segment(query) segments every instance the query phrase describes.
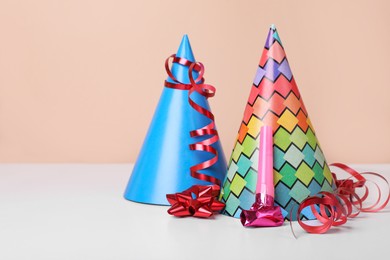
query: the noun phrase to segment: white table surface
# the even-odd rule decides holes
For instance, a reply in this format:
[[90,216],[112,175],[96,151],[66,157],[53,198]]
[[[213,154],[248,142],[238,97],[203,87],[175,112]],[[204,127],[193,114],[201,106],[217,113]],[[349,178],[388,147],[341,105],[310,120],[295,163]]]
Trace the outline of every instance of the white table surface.
[[[297,240],[293,237],[287,222],[283,227],[250,229],[242,227],[239,220],[221,215],[217,215],[214,219],[176,218],[165,213],[168,207],[139,204],[128,201],[123,198],[123,193],[132,169],[132,164],[0,164],[0,260],[25,259],[54,260],[89,259],[93,260],[106,259],[112,260],[121,259],[293,259],[355,259],[368,259],[377,256],[385,260],[389,254],[390,214],[389,206],[380,213],[364,214],[342,226],[324,235],[311,235],[296,226]],[[386,165],[357,165],[355,169],[378,171],[390,180],[390,164]]]

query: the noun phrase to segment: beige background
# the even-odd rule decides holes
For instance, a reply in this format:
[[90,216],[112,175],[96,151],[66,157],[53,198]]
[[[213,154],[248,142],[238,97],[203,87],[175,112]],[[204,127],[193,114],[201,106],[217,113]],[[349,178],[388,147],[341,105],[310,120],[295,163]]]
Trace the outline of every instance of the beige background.
[[217,87],[217,96],[210,100],[227,157],[229,157],[242,117],[243,113],[270,23],[276,23],[295,77],[328,161],[340,161],[348,163],[378,163],[390,162],[390,100],[389,67],[390,53],[390,6],[388,1],[221,1],[120,1],[116,0],[26,1],[0,0],[0,162],[126,162],[135,161],[162,89],[166,76],[163,65],[165,58],[175,52],[184,32],[189,35],[196,58],[206,64],[206,80]]

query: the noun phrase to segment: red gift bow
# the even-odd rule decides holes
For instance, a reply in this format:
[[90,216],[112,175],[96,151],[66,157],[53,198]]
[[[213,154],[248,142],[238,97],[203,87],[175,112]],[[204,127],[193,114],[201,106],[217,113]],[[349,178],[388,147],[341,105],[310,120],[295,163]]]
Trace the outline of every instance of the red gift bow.
[[[348,218],[354,218],[361,212],[377,212],[386,207],[390,199],[390,189],[388,181],[382,175],[372,172],[367,172],[359,173],[346,165],[339,163],[335,163],[330,165],[341,169],[351,175],[348,179],[340,180],[336,179],[336,174],[332,173],[336,186],[334,193],[326,192],[321,192],[316,195],[306,198],[300,205],[297,212],[297,216],[298,222],[303,229],[310,233],[321,234],[326,232],[333,226],[338,226],[346,223]],[[380,178],[387,184],[388,190],[387,196],[381,205],[380,202],[383,192],[377,183],[370,181],[374,184],[378,191],[378,197],[375,202],[370,206],[363,206],[363,204],[369,195],[369,190],[366,185],[367,179],[362,175],[372,175]],[[303,222],[299,217],[302,210],[309,206],[316,218],[321,222],[321,225],[312,226]],[[355,192],[356,188],[364,188],[364,193],[361,197]],[[293,235],[296,236],[292,228],[292,222],[290,221],[290,224]],[[318,212],[314,205],[319,205],[319,212]],[[350,178],[354,178],[358,181],[355,182]],[[293,212],[290,211],[290,220]]]
[[182,192],[173,194],[167,194],[166,196],[168,200],[171,205],[171,207],[168,211],[169,214],[179,217],[191,216],[203,218],[207,218],[213,215],[213,211],[219,211],[223,209],[225,205],[217,199],[219,194],[220,190],[219,186],[215,185],[209,186],[195,185],[190,188]]
[[[332,175],[336,185],[338,193],[344,195],[351,195],[356,194],[355,190],[356,188],[360,188],[365,186],[366,180],[363,176],[351,168],[343,164],[339,163],[335,163],[330,166],[334,166],[339,168],[345,171],[351,175],[351,177],[347,179],[338,180],[336,174],[332,172]],[[353,177],[356,178],[358,182],[355,182],[351,179],[349,179]],[[365,196],[363,200],[367,199],[366,198]]]

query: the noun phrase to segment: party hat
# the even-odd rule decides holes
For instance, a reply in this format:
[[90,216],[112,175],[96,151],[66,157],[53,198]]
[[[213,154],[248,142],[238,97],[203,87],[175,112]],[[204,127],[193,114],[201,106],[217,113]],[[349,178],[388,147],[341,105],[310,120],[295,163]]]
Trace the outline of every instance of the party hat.
[[[237,139],[229,162],[227,178],[224,183],[222,200],[226,203],[224,214],[238,218],[242,210],[248,210],[255,201],[255,196],[258,166],[258,153],[260,128],[264,125],[271,126],[273,130],[274,144],[273,150],[274,154],[274,167],[275,203],[280,206],[284,217],[288,218],[291,210],[294,216],[299,204],[306,198],[321,191],[332,191],[333,179],[319,144],[312,125],[288,63],[285,52],[276,28],[272,25],[269,32],[245,110],[243,119],[239,130]],[[308,209],[302,212],[301,218],[311,219],[315,217]]]
[[[190,149],[190,145],[205,140],[205,136],[190,136],[190,131],[202,128],[210,123],[210,118],[196,111],[189,100],[189,94],[193,102],[209,111],[210,109],[207,99],[204,95],[186,89],[174,88],[175,84],[179,82],[178,86],[190,86],[189,69],[188,64],[193,64],[195,60],[188,37],[184,35],[169,73],[171,73],[167,80],[151,123],[125,192],[124,197],[129,200],[144,203],[169,205],[165,194],[171,194],[188,189],[193,185],[204,185],[213,184],[203,178],[197,178],[189,168],[213,158],[213,154],[207,152]],[[211,166],[199,171],[200,175],[207,176],[221,183],[225,179],[227,166],[223,151],[220,142],[216,141],[211,146],[217,153],[217,161]],[[191,71],[193,79],[197,79],[199,71],[195,69]]]

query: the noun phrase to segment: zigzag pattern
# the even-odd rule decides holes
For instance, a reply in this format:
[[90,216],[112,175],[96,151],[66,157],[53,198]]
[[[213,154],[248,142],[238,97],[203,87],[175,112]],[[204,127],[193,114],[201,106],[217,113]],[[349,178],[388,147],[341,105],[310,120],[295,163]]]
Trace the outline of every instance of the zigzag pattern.
[[[308,196],[316,193],[322,190],[331,191],[333,183],[332,175],[319,145],[312,125],[294,79],[281,42],[276,29],[272,27],[268,35],[267,39],[246,107],[235,145],[230,159],[227,177],[224,184],[221,198],[226,205],[223,213],[230,216],[239,217],[242,209],[249,209],[255,200],[255,196],[257,177],[259,137],[261,126],[266,125],[272,126],[274,133],[274,167],[275,203],[281,206],[283,215],[287,219],[292,208],[294,217],[299,204]],[[308,208],[300,218],[313,219],[312,212]]]

